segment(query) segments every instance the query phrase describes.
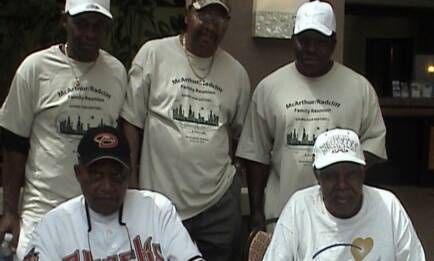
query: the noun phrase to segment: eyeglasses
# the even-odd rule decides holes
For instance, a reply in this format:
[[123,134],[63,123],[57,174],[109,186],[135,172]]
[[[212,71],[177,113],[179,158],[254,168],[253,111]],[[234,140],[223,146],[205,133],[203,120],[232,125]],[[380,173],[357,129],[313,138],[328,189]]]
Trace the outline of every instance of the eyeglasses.
[[231,16],[220,16],[214,15],[207,13],[194,11],[193,13],[201,22],[206,23],[212,23],[217,26],[223,26],[229,21],[230,17]]

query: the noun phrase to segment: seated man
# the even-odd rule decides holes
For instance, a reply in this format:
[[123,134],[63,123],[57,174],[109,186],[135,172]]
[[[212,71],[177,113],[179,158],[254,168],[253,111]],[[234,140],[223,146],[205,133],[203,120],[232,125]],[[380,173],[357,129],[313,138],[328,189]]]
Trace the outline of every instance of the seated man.
[[425,257],[423,249],[410,220],[399,200],[390,192],[364,185],[365,171],[365,160],[357,134],[350,130],[335,129],[319,135],[315,142],[313,150],[314,158],[313,166],[318,185],[296,192],[286,205],[279,219],[270,245],[263,260],[275,261],[284,260],[388,260],[413,260],[424,261]]
[[100,127],[91,129],[85,133],[78,147],[78,165],[74,166],[75,173],[83,194],[64,203],[47,213],[38,225],[33,234],[25,260],[160,260],[203,260],[200,253],[182,224],[171,202],[165,197],[160,194],[148,191],[127,190],[130,173],[130,151],[128,143],[123,133],[112,127]]

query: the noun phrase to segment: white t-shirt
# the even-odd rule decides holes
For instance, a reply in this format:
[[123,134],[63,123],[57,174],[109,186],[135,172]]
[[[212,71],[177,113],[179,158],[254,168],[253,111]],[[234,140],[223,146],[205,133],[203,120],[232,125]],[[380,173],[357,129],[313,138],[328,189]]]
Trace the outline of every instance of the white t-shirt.
[[314,78],[305,77],[297,71],[294,63],[284,66],[261,81],[254,92],[237,150],[237,156],[271,166],[267,185],[265,189],[265,212],[266,218],[275,218],[279,216],[283,207],[291,195],[298,190],[316,184],[312,168],[313,155],[312,147],[316,138],[320,133],[337,127],[351,129],[358,133],[364,151],[368,151],[382,158],[386,158],[385,143],[386,131],[379,106],[377,97],[373,88],[365,78],[346,67],[335,62],[331,70],[323,76]]
[[130,123],[144,130],[144,134],[141,154],[139,183],[141,187],[161,192],[173,200],[182,219],[186,219],[194,216],[216,203],[228,189],[232,181],[235,170],[229,155],[230,140],[228,136],[235,138],[239,136],[250,98],[250,83],[245,69],[232,57],[221,48],[216,51],[214,59],[202,59],[192,56],[190,61],[198,67],[212,63],[210,73],[202,85],[192,71],[178,36],[148,42],[141,48],[134,60],[129,75],[129,86],[126,103],[120,115]]
[[[90,127],[96,127],[102,124],[116,126],[118,117],[125,98],[127,81],[125,68],[118,60],[101,49],[96,63],[86,63],[70,60],[76,75],[80,77],[81,87],[74,87],[75,78],[66,57],[60,50],[59,45],[55,45],[47,49],[29,55],[18,68],[7,97],[0,111],[0,125],[16,134],[30,139],[30,148],[25,168],[25,177],[21,209],[22,217],[31,223],[39,221],[40,217],[60,203],[81,193],[80,187],[75,177],[73,166],[77,160],[76,149],[83,133]],[[22,230],[20,240],[27,235],[28,231]]]
[[271,241],[263,260],[267,261],[314,260],[353,260],[358,261],[362,260],[403,261],[414,260],[425,261],[424,251],[411,222],[405,210],[396,197],[388,191],[367,186],[363,186],[363,202],[361,210],[353,217],[348,219],[340,219],[333,216],[328,212],[324,204],[319,185],[295,193],[285,207],[278,221]]
[[165,197],[158,193],[147,191],[128,190],[125,196],[122,217],[122,221],[126,226],[119,225],[119,212],[107,216],[101,215],[89,209],[91,228],[89,234],[84,199],[82,195],[63,203],[43,217],[34,232],[27,252],[33,249],[39,253],[39,260],[89,260],[91,251],[94,260],[127,260],[131,253],[131,244],[136,256],[136,260],[166,260],[170,261],[203,260],[199,251],[192,241],[187,231],[181,222],[172,203]]

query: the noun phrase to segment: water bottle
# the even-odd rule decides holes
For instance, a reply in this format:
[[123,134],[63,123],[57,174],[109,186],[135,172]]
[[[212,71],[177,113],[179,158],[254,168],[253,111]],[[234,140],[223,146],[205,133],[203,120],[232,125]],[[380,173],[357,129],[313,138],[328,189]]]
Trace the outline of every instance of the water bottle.
[[401,90],[400,83],[401,82],[393,80],[395,81],[392,81],[392,95],[394,98],[402,96],[401,95]]
[[5,233],[4,238],[0,246],[0,261],[13,261],[13,253],[11,249],[11,244],[13,236],[11,233]]

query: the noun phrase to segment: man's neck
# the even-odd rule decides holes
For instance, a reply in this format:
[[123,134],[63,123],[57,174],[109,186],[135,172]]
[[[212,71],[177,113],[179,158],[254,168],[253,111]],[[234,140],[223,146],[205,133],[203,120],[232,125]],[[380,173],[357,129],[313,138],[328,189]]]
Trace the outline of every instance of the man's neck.
[[214,50],[211,48],[202,48],[195,46],[194,42],[192,41],[190,37],[187,36],[189,35],[185,33],[180,35],[180,40],[185,49],[192,54],[201,58],[209,58],[213,56],[214,56],[216,50]]
[[303,66],[297,61],[295,61],[295,65],[298,72],[303,75],[307,77],[314,78],[323,76],[329,72],[332,68],[334,64],[334,60],[330,60],[328,64],[323,68],[319,69],[321,70],[313,71],[308,70],[310,69],[303,68]]

